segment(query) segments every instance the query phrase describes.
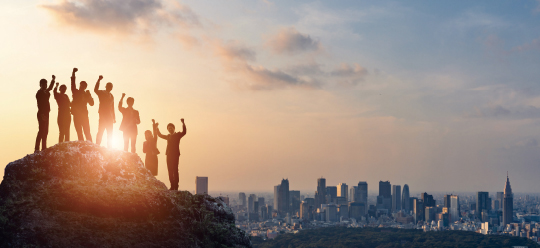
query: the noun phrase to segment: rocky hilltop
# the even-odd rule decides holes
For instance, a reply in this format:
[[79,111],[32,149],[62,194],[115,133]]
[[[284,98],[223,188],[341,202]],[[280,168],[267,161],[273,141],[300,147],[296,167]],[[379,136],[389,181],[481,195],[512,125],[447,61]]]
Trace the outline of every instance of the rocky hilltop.
[[0,188],[0,247],[252,247],[248,236],[234,225],[234,216],[228,207],[221,200],[204,195],[193,195],[185,191],[169,191],[163,183],[153,177],[136,154],[103,148],[88,142],[75,141],[58,144],[41,152],[30,155],[8,164]]

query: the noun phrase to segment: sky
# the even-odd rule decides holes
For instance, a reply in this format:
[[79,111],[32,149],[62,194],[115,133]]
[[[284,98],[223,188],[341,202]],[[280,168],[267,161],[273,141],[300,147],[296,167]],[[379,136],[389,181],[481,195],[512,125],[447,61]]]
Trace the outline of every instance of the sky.
[[[189,131],[181,142],[180,189],[194,191],[196,176],[209,176],[209,191],[270,191],[284,178],[289,178],[290,189],[313,194],[317,178],[325,177],[328,185],[368,183],[370,191],[377,190],[380,179],[399,185],[408,184],[413,192],[446,192],[503,191],[508,170],[514,192],[537,192],[540,185],[540,1],[312,1],[238,0],[216,1],[137,0],[127,1],[96,0],[0,1],[0,78],[3,82],[0,93],[1,117],[0,168],[32,152],[38,128],[35,94],[43,77],[49,81],[54,74],[58,83],[69,85],[72,67],[78,67],[77,81],[87,81],[91,90],[100,74],[104,76],[103,83],[112,82],[114,99],[119,100],[122,93],[134,98],[141,117],[136,152],[144,159],[142,148],[144,130],[151,129],[151,120],[156,119],[163,133],[168,123],[181,127],[180,118],[184,118]],[[49,147],[57,143],[58,135],[56,102],[51,96]],[[159,140],[160,157],[158,179],[169,186],[165,154],[166,140]],[[115,149],[122,149],[121,115],[117,110],[117,122],[114,127]],[[89,108],[91,130],[94,141],[98,126],[97,97],[96,105]],[[72,124],[71,139],[77,138]]]

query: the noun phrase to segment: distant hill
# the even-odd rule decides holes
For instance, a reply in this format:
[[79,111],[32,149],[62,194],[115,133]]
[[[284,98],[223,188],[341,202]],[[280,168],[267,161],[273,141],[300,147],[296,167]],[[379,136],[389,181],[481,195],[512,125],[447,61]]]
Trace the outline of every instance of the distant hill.
[[145,168],[141,160],[136,154],[103,148],[89,142],[74,141],[59,144],[37,153],[31,154],[8,164],[5,170],[4,179],[0,185],[0,247],[252,247],[249,238],[242,230],[235,227],[233,213],[221,200],[204,195],[193,195],[186,191],[170,191]]
[[484,235],[473,232],[459,231],[425,232],[421,230],[407,229],[381,228],[356,228],[334,227],[328,227],[301,231],[296,234],[283,234],[272,240],[265,241],[260,238],[252,238],[253,246],[257,248],[284,247],[292,247],[296,248],[309,247],[342,247],[375,248],[430,248],[434,247],[449,248],[496,248],[517,246],[540,247],[535,241],[524,238],[506,236]]

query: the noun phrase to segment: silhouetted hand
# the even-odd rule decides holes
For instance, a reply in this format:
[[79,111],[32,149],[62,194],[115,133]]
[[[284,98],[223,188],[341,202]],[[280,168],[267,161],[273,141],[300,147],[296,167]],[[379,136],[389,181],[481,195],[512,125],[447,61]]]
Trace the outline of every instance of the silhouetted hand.
[[73,72],[77,72],[79,70],[77,68],[73,68]]
[[122,93],[122,98],[125,97],[126,94],[124,93]]
[[152,123],[155,124],[155,119],[152,119]]
[[184,123],[184,119],[182,117],[181,122]]
[[101,74],[99,77],[99,80],[102,80],[103,78],[103,76]]
[[55,87],[58,87],[59,86],[59,82],[58,84],[57,82]]
[[90,95],[90,91],[88,90],[86,90],[85,93],[89,95]]
[[52,79],[54,82],[55,78],[55,75],[52,75]]

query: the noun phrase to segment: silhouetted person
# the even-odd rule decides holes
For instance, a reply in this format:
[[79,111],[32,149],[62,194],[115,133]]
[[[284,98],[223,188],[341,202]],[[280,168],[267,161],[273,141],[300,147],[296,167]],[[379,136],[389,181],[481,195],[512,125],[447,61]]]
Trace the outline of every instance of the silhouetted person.
[[78,70],[77,68],[74,68],[72,74],[71,80],[72,102],[72,109],[73,120],[74,126],[78,136],[78,140],[83,141],[86,136],[86,140],[92,142],[92,137],[90,132],[90,128],[88,116],[87,104],[94,106],[94,101],[88,89],[86,91],[87,85],[86,81],[81,81],[79,89],[77,89],[75,83],[76,79],[75,74]]
[[121,123],[120,130],[123,131],[124,143],[124,150],[128,152],[129,142],[131,139],[131,152],[135,154],[136,148],[136,139],[138,131],[137,126],[140,122],[139,113],[137,110],[133,109],[134,99],[130,97],[126,100],[128,107],[126,108],[122,107],[124,97],[126,96],[124,92],[120,101],[119,102],[118,107],[119,111],[123,114],[123,118]]
[[100,75],[93,91],[98,95],[99,102],[100,102],[98,111],[99,115],[99,123],[97,135],[96,140],[96,144],[100,145],[103,134],[106,129],[107,131],[107,147],[112,149],[113,125],[115,122],[116,124],[114,103],[114,98],[111,92],[113,88],[113,84],[109,82],[106,85],[106,90],[99,90],[100,81],[104,78]]
[[152,119],[153,127],[153,133],[149,130],[145,130],[145,136],[146,140],[143,144],[143,153],[146,153],[145,162],[145,167],[155,176],[157,176],[158,172],[158,156],[156,156],[160,153],[157,147],[157,128],[158,124],[157,122],[156,124],[154,119]]
[[169,178],[171,185],[170,190],[178,190],[179,184],[179,168],[180,146],[179,148],[181,138],[185,135],[187,131],[186,126],[183,118],[181,120],[183,127],[183,131],[174,133],[175,129],[174,124],[170,123],[166,126],[169,133],[168,135],[164,135],[160,133],[159,129],[157,127],[156,129],[158,136],[162,138],[167,140],[167,148],[166,152],[168,172],[169,174]]
[[40,79],[40,88],[37,92],[36,95],[38,110],[37,115],[39,130],[38,128],[38,133],[36,139],[34,152],[39,152],[40,142],[43,150],[47,148],[46,144],[48,133],[49,127],[49,123],[50,101],[49,103],[50,96],[50,92],[52,89],[55,81],[55,77],[56,76],[52,75],[52,80],[48,88],[47,85],[47,79]]
[[69,98],[67,94],[65,94],[67,88],[64,84],[60,86],[60,93],[57,92],[59,83],[56,83],[56,87],[54,89],[54,97],[57,103],[58,107],[58,116],[57,121],[59,129],[59,143],[70,140],[71,111],[70,108],[71,103]]

